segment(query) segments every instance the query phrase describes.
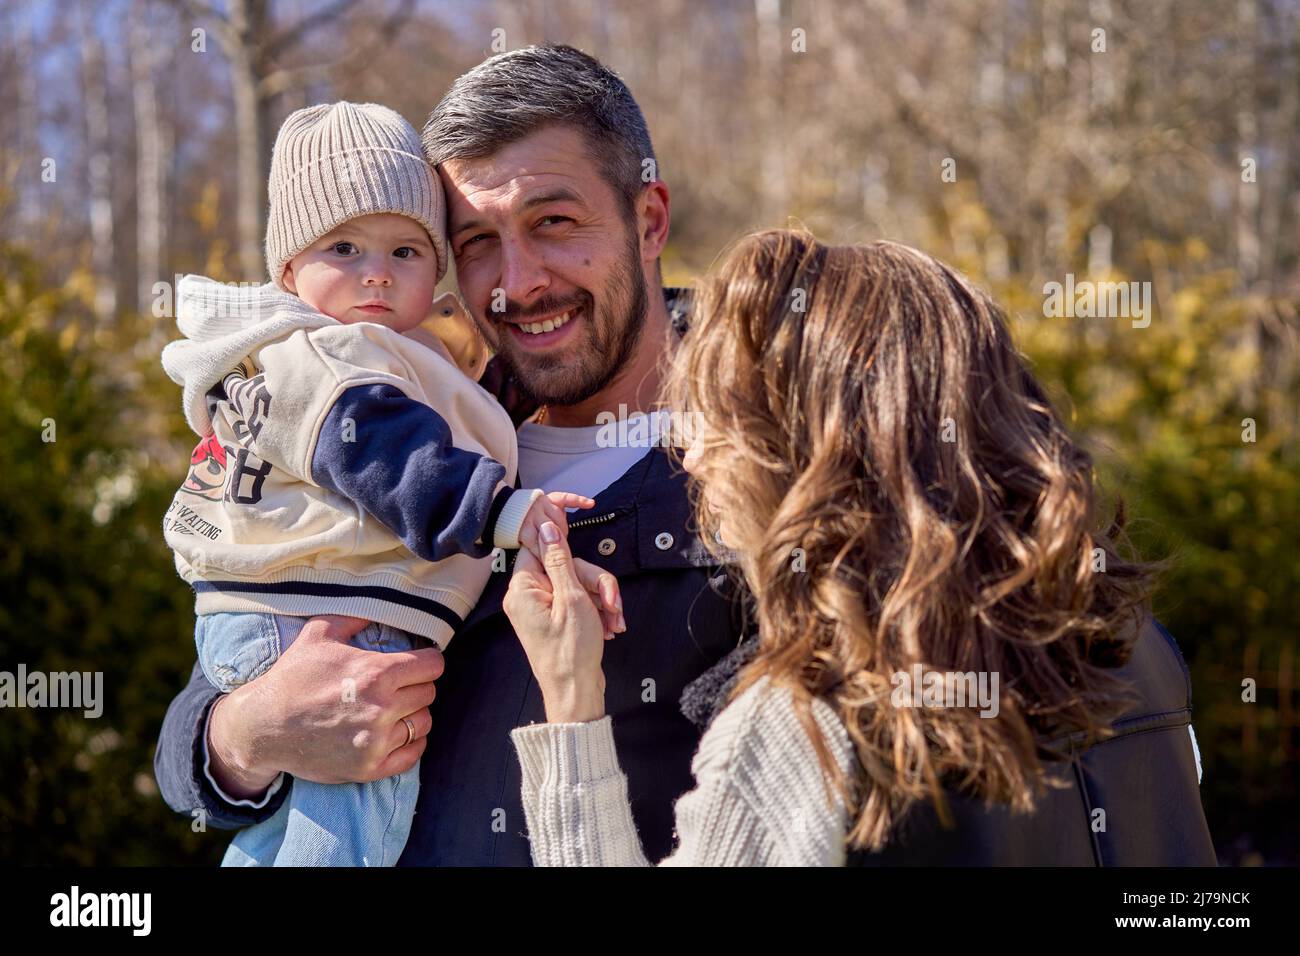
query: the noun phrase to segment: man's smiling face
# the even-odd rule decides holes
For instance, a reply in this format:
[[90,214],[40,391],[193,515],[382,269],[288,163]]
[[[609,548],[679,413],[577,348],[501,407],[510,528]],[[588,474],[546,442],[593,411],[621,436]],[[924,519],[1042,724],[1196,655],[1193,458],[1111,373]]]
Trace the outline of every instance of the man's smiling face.
[[439,169],[448,198],[449,230],[461,295],[524,392],[538,404],[573,405],[600,391],[612,380],[632,354],[644,324],[647,300],[645,268],[635,220],[629,222],[622,202],[603,175],[582,132],[568,125],[550,125],[487,156],[448,161]]

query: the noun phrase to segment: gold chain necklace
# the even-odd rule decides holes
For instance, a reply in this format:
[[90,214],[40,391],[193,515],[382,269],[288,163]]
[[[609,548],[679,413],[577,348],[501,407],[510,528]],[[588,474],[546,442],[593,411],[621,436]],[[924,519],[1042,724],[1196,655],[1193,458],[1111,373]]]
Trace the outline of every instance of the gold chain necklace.
[[548,405],[542,405],[534,423],[537,424],[542,424],[546,417],[548,409]]

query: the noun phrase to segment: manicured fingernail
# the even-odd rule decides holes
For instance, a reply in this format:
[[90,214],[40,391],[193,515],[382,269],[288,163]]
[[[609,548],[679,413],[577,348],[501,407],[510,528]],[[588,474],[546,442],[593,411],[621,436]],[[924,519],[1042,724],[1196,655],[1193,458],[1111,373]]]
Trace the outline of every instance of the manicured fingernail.
[[540,536],[543,542],[550,544],[556,543],[560,540],[560,536],[558,528],[554,523],[548,521],[543,523],[540,528]]

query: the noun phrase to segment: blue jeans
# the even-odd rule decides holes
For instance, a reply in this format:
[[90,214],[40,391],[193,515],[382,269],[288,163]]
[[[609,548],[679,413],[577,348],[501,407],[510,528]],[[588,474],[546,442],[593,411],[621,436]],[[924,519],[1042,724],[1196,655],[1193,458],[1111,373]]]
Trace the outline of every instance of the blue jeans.
[[[419,788],[419,762],[404,773],[370,783],[320,784],[295,778],[281,808],[267,820],[239,831],[225,854],[222,866],[394,866],[408,839]],[[197,617],[196,638],[199,663],[208,680],[224,693],[263,674],[299,634],[307,619],[260,613],[217,613]],[[424,638],[386,625],[370,623],[350,641],[355,647],[391,653],[432,645]],[[350,687],[343,683],[339,692],[347,696]]]

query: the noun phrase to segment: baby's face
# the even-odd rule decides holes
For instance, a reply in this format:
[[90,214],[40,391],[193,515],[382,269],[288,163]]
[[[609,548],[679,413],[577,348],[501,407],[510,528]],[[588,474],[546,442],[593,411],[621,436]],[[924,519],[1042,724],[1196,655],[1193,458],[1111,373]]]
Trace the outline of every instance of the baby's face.
[[370,322],[384,325],[400,333],[418,326],[428,315],[436,284],[437,260],[431,240],[421,225],[406,216],[384,213],[357,217],[330,231],[290,261],[283,278],[285,287],[317,310],[343,323]]

